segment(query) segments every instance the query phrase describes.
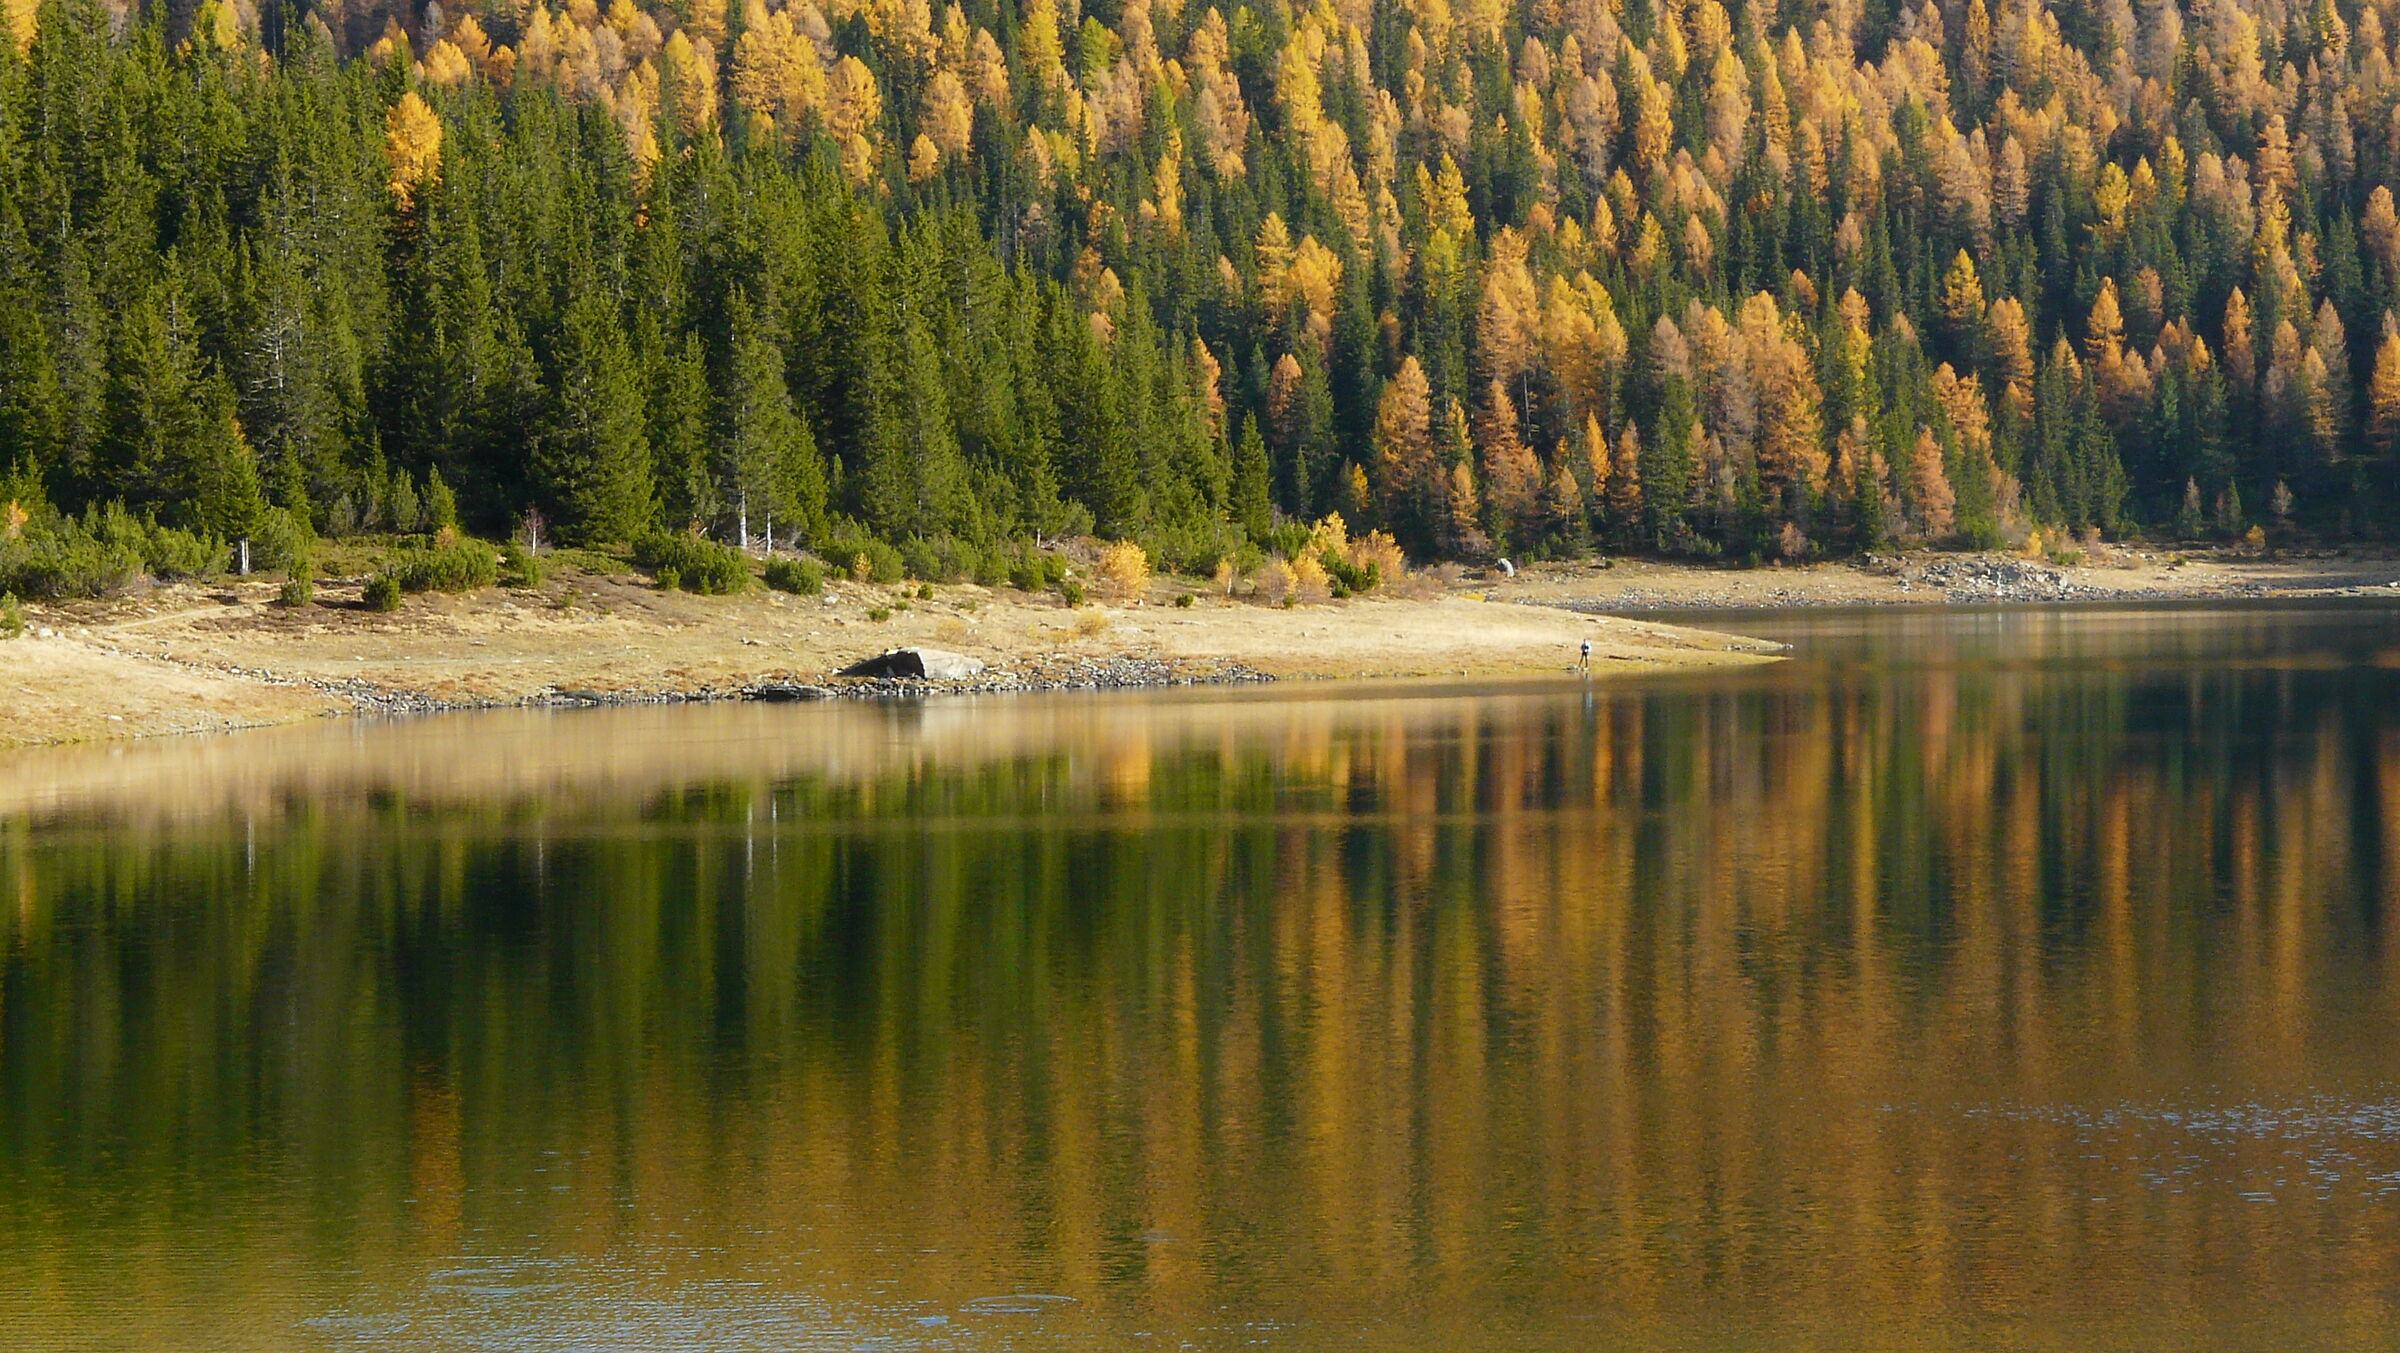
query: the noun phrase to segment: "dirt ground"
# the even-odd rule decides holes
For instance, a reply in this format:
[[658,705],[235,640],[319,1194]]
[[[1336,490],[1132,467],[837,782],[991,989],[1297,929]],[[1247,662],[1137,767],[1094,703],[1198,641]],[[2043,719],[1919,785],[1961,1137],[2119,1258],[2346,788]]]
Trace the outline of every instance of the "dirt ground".
[[610,696],[727,691],[768,681],[820,682],[855,659],[907,644],[953,649],[986,660],[998,681],[1036,682],[1077,664],[1120,658],[1154,659],[1192,677],[1241,668],[1283,678],[1551,675],[1568,669],[1588,636],[1601,675],[1764,661],[1773,646],[1645,618],[1639,611],[2006,600],[2335,595],[2400,590],[2400,560],[2353,556],[2274,560],[2107,549],[2070,568],[1993,556],[1930,555],[1747,570],[1645,562],[1538,565],[1515,576],[1415,582],[1414,595],[1278,608],[1224,597],[1192,584],[1157,582],[1138,603],[1119,598],[1069,610],[1054,596],[946,585],[929,601],[895,587],[834,583],[821,598],[756,590],[730,599],[661,592],[640,576],[558,568],[542,588],[412,597],[397,614],[367,612],[356,582],[321,586],[315,604],[295,609],[274,604],[275,581],[166,586],[110,602],[28,610],[30,634],[0,643],[0,746],[87,741],[283,723],[358,709],[363,697],[400,695],[437,703],[510,703],[584,692]]
[[[67,742],[279,723],[357,708],[356,694],[400,693],[446,703],[508,702],[587,692],[609,696],[724,691],[768,681],[821,681],[848,663],[898,645],[932,645],[985,659],[998,679],[1052,673],[1079,660],[1159,659],[1192,676],[1238,667],[1282,678],[1490,675],[1566,671],[1588,636],[1601,674],[1763,661],[1771,645],[1639,619],[1584,616],[1544,606],[1517,606],[1473,586],[1281,609],[1175,584],[1155,584],[1139,604],[1108,600],[1069,610],[1054,596],[945,585],[928,601],[886,586],[833,583],[821,598],[757,590],[728,599],[659,592],[643,578],[561,569],[540,589],[412,597],[397,614],[364,610],[356,583],[321,585],[316,603],[293,610],[274,603],[275,582],[163,586],[128,600],[28,610],[29,636],[0,643],[0,746]],[[1181,592],[1195,595],[1188,609],[1171,604]]]
[[[2235,553],[2209,555],[2103,548],[2078,565],[2032,564],[2009,556],[1924,553],[1867,560],[1744,569],[1633,561],[1536,566],[1500,591],[1511,599],[1638,611],[1654,609],[1770,609],[1801,605],[1937,604],[1965,600],[2104,600],[2347,595],[2369,590],[2400,590],[2400,560],[2354,555],[2270,559]],[[2020,586],[2021,596],[1988,587],[1960,594],[1927,581],[1926,574],[1990,568],[2003,563],[2036,575],[2041,586]]]

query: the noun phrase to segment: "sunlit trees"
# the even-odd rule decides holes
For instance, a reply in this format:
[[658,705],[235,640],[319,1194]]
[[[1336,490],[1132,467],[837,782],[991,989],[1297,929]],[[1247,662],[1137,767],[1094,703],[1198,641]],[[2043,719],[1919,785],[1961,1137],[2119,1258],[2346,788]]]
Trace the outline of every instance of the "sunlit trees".
[[947,4],[618,0],[380,21],[361,12],[263,28],[256,8],[215,3],[128,19],[10,0],[0,106],[0,473],[29,473],[66,509],[117,498],[188,516],[182,488],[122,473],[133,436],[110,387],[152,295],[180,292],[189,369],[224,386],[263,495],[337,531],[383,522],[392,484],[440,470],[470,524],[493,530],[531,505],[583,534],[658,519],[755,537],[736,480],[774,499],[777,524],[1002,540],[1092,522],[1203,565],[1337,508],[1382,518],[1417,551],[1572,548],[1579,540],[1747,559],[1925,533],[1915,467],[1923,431],[1943,446],[1954,542],[2020,541],[2032,529],[2167,525],[2287,485],[2293,530],[2381,532],[2400,497],[2400,365],[2380,318],[2400,305],[2388,27],[2371,9],[2287,20],[2236,0],[2188,35],[2172,6],[2080,19],[2014,4],[1825,19],[1700,1],[1649,17],[1592,5],[1213,6],[1134,3],[1091,13],[1032,0],[1005,18]]

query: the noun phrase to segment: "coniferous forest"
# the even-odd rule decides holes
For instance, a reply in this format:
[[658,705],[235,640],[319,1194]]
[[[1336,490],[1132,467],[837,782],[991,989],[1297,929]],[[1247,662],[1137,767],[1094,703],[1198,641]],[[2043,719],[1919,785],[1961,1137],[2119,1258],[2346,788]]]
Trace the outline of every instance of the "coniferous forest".
[[496,536],[534,519],[566,541],[622,542],[689,529],[742,545],[880,540],[964,573],[1008,544],[1086,534],[1139,541],[1162,566],[1203,571],[1327,512],[1389,531],[1420,560],[1612,550],[1751,560],[2057,536],[2378,538],[2391,518],[2400,417],[2400,74],[2375,0],[1964,0],[1725,5],[1716,0],[768,0],[229,3],[0,0],[0,526],[12,542],[85,531],[222,542],[461,527]]

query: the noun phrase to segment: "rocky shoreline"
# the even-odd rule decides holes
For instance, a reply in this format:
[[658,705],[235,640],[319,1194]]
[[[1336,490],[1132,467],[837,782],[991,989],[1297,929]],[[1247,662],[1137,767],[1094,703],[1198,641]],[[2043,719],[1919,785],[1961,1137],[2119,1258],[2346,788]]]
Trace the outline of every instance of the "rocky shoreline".
[[2116,586],[2088,581],[2066,567],[2001,555],[1944,555],[1916,558],[1871,555],[1849,563],[1850,570],[1879,589],[1871,596],[1810,580],[1797,586],[1716,594],[1684,587],[1672,592],[1631,585],[1604,596],[1522,597],[1522,604],[1551,606],[1583,614],[1825,608],[1891,605],[2101,603],[2314,596],[2331,597],[2390,597],[2400,583],[2348,582],[2312,587],[2270,582],[2233,580],[2202,587],[2146,585]]
[[1025,671],[991,670],[967,680],[826,677],[810,680],[797,675],[736,685],[624,690],[562,689],[513,698],[459,699],[379,686],[366,681],[284,677],[267,670],[223,669],[228,675],[244,676],[274,684],[299,686],[348,702],[356,714],[402,716],[476,710],[670,705],[745,701],[894,700],[941,696],[1023,694],[1255,684],[1276,680],[1272,675],[1232,662],[1187,663],[1137,657],[1077,658],[1063,656],[1024,665]]

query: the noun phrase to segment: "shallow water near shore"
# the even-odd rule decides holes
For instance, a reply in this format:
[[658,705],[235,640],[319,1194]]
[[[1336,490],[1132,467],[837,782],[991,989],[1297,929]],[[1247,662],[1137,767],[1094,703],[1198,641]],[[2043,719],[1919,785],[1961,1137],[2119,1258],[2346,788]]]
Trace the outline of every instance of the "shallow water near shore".
[[0,1316],[0,1348],[423,1349],[2400,1348],[2400,605],[2352,603],[1717,613],[1705,623],[1795,645],[1785,664],[1644,681],[1373,685],[454,715],[0,755]]

